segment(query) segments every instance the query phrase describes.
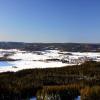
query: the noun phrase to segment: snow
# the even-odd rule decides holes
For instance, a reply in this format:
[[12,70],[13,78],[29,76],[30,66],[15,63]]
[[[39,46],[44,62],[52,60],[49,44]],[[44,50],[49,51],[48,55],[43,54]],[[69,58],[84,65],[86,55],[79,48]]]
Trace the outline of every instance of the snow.
[[[3,50],[5,49],[0,49],[0,57],[2,57],[4,52],[6,54],[11,53],[13,54],[9,56],[9,58],[17,60],[15,61],[10,61],[5,63],[8,63],[3,66],[3,64],[1,64],[2,62],[0,61],[0,72],[13,71],[15,72],[23,69],[27,69],[40,68],[52,68],[57,67],[70,66],[82,63],[86,60],[91,59],[99,62],[100,60],[100,53],[88,52],[82,52],[84,53],[76,52],[62,52],[59,50],[50,50],[40,51],[32,52],[22,51],[15,49]],[[60,59],[57,61],[55,60],[51,61],[47,61],[47,59]],[[68,62],[64,63],[62,62],[62,60],[66,60],[69,62],[67,63]],[[66,54],[68,53],[71,53],[71,55]]]
[[[54,68],[54,67],[69,66],[73,64],[65,64],[61,62],[42,62],[42,61],[14,61],[14,62],[10,62],[13,66],[0,67],[0,72],[13,71],[15,72],[19,70],[22,70],[22,69],[33,69],[33,68]],[[74,65],[74,64],[73,65]]]
[[75,100],[81,100],[81,96],[77,96],[79,97],[75,98]]
[[36,97],[34,97],[29,100],[36,100]]

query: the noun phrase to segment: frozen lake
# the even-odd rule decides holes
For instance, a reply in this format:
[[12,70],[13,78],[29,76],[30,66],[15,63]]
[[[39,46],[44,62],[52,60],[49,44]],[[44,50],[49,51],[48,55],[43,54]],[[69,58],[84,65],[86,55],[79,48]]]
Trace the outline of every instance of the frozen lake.
[[14,64],[9,63],[6,61],[0,61],[0,67],[4,67],[11,66]]

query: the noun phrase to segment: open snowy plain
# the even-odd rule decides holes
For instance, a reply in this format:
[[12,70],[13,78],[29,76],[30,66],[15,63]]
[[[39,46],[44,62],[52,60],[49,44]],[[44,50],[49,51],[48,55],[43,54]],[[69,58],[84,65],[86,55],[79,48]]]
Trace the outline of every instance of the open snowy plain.
[[[3,50],[5,49],[0,49],[0,58],[6,58],[6,60],[2,61],[4,60],[0,60],[0,72],[14,71],[14,72],[24,69],[42,68],[51,68],[58,67],[69,66],[73,65],[80,64],[86,61],[100,61],[100,53],[88,52],[81,52],[83,53],[77,52],[63,52],[59,50],[52,50],[36,51],[31,52],[27,51],[22,51],[15,49]],[[14,59],[11,61],[7,60],[8,59]]]

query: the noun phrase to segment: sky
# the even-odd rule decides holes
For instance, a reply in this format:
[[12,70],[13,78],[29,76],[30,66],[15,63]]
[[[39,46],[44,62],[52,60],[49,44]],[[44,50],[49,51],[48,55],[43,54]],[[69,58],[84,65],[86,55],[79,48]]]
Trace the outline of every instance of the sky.
[[58,43],[62,42],[63,43],[67,42],[84,43],[100,43],[100,0],[0,0],[0,41],[7,41],[26,42],[53,42]]

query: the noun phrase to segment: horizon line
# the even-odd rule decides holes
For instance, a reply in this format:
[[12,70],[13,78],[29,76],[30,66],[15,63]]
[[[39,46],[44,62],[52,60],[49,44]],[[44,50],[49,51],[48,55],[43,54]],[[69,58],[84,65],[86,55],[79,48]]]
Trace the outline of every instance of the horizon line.
[[18,41],[0,41],[1,44],[1,42],[10,43],[8,42],[15,43],[13,42],[20,43],[30,43],[43,44],[100,44],[100,42],[30,42]]

